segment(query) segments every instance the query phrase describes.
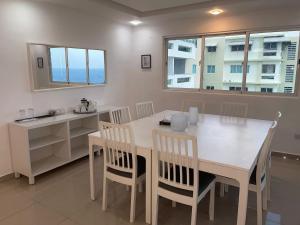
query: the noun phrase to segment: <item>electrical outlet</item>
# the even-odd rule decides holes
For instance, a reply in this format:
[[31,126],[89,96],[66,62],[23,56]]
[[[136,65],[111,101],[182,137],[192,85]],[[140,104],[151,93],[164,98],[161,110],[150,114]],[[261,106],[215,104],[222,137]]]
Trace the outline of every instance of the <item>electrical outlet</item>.
[[294,138],[298,140],[300,140],[300,134],[299,133],[295,133]]

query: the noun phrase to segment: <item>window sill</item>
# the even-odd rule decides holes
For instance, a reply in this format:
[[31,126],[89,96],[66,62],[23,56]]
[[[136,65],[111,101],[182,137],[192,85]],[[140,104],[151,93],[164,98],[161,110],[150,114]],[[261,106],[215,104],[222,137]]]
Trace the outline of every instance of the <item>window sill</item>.
[[61,90],[72,89],[83,88],[98,87],[104,87],[108,84],[106,83],[102,84],[88,85],[81,85],[75,86],[63,87],[55,88],[39,89],[32,89],[33,92],[45,92],[54,91]]

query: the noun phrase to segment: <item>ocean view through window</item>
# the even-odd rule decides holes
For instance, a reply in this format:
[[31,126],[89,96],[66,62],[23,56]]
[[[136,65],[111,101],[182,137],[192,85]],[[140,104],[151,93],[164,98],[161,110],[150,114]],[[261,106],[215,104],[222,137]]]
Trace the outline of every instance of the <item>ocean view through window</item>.
[[51,81],[55,83],[80,84],[90,84],[94,85],[99,84],[104,84],[106,81],[105,70],[105,53],[103,50],[91,49],[69,48],[57,47],[49,47],[50,65],[50,71]]

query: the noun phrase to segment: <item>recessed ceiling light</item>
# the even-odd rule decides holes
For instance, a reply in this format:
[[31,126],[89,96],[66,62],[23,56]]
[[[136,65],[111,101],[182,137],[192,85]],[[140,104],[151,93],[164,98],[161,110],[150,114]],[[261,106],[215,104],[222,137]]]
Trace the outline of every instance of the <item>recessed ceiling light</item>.
[[213,9],[208,12],[213,15],[218,15],[224,12],[222,9],[216,9],[218,8],[214,9]]
[[137,20],[134,20],[130,21],[131,24],[135,26],[136,26],[142,23],[142,21]]

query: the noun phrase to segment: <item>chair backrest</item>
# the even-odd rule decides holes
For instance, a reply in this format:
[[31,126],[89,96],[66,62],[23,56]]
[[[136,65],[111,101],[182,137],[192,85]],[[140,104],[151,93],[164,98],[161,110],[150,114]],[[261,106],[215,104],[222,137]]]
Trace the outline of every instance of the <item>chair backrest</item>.
[[136,106],[136,111],[137,117],[138,119],[150,116],[154,114],[154,106],[152,101],[146,101],[148,102],[144,102],[136,103],[135,108]]
[[269,129],[267,136],[264,142],[260,152],[257,164],[257,169],[256,178],[257,184],[260,183],[261,183],[261,178],[266,175],[265,174],[267,167],[269,161],[268,158],[270,154],[271,148],[270,148],[273,137],[277,127],[277,121],[274,121],[272,125]]
[[153,150],[155,167],[158,173],[158,181],[167,185],[186,190],[193,191],[193,196],[198,193],[198,181],[199,177],[198,168],[198,160],[197,141],[196,137],[188,135],[170,132],[154,129],[153,132]]
[[248,104],[244,103],[227,102],[223,102],[221,105],[221,115],[225,116],[234,117],[239,117],[246,118],[248,115]]
[[121,108],[115,109],[110,111],[110,121],[113,123],[118,124],[122,124],[127,123],[131,121],[131,116],[129,107],[123,107]]
[[189,108],[192,107],[197,107],[200,114],[201,113],[205,113],[206,107],[206,103],[204,101],[192,100],[184,100],[182,104],[182,111],[189,111]]
[[99,124],[101,137],[105,139],[104,154],[104,169],[106,170],[108,167],[116,170],[128,173],[132,173],[132,178],[136,177],[137,160],[133,134],[130,126],[126,125],[122,125],[109,123],[100,121]]

